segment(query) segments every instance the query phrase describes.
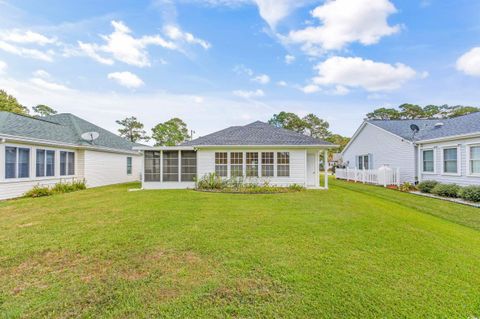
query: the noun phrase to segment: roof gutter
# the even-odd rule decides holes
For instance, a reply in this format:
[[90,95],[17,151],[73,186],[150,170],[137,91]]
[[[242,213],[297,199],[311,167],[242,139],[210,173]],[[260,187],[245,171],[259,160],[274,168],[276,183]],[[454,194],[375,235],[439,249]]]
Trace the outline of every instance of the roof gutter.
[[340,145],[330,145],[206,145],[184,146],[169,146],[147,147],[135,147],[132,149],[145,151],[162,150],[186,150],[209,149],[230,149],[247,148],[251,149],[274,148],[284,148],[307,149],[325,149],[338,148]]
[[127,154],[138,155],[138,151],[132,150],[132,151],[103,147],[87,146],[68,143],[61,142],[63,143],[54,142],[47,140],[28,138],[21,137],[10,135],[4,134],[0,134],[0,140],[4,143],[8,141],[19,142],[44,145],[58,147],[67,147],[72,148],[89,150],[96,151],[103,151],[113,153],[122,153]]
[[450,141],[460,139],[464,139],[471,138],[480,137],[480,132],[476,132],[474,133],[463,134],[457,135],[449,136],[438,138],[423,140],[421,140],[417,141],[417,144],[433,143],[435,142]]

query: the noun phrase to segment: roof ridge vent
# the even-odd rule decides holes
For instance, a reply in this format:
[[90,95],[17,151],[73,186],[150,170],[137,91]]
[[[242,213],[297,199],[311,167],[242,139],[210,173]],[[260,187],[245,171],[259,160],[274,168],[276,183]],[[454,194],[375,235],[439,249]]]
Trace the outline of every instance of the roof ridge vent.
[[444,123],[442,122],[436,122],[434,125],[435,128],[440,128],[444,126]]

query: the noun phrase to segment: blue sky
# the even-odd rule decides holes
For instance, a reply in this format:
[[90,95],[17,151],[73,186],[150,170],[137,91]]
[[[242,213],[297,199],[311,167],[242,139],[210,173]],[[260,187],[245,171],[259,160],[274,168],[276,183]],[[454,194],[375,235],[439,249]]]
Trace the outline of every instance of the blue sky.
[[0,0],[0,87],[14,95],[25,105],[47,104],[62,112],[71,112],[111,130],[116,130],[115,120],[132,115],[137,116],[149,128],[174,116],[184,119],[199,136],[232,125],[241,125],[257,120],[268,120],[273,114],[283,110],[304,114],[312,112],[329,121],[334,132],[350,136],[361,122],[365,114],[375,108],[396,106],[405,102],[421,104],[464,104],[480,106],[480,1],[414,0],[322,0],[218,0],[86,1],[28,0],[16,1]]

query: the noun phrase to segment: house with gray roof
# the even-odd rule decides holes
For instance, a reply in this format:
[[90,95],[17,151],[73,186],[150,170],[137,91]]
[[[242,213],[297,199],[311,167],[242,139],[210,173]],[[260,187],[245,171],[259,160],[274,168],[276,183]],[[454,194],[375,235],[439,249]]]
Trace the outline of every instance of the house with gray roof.
[[377,169],[383,166],[388,166],[393,169],[400,169],[401,182],[419,182],[423,180],[435,180],[445,183],[455,183],[461,185],[480,185],[480,112],[448,119],[375,120],[364,121],[342,153],[343,164],[352,169]]
[[26,192],[37,185],[52,185],[59,182],[80,179],[85,180],[88,187],[93,187],[139,180],[142,162],[142,154],[133,148],[141,145],[130,142],[98,126],[72,114],[58,114],[45,117],[32,117],[8,112],[0,111],[0,200],[22,196]]
[[[170,189],[193,188],[195,184],[195,180],[212,173],[225,179],[241,178],[248,182],[259,183],[267,182],[273,185],[284,186],[296,184],[311,188],[320,188],[320,172],[319,165],[321,156],[328,158],[328,150],[337,147],[328,142],[258,121],[244,126],[235,126],[171,147],[138,147],[144,154],[144,167],[142,184],[144,189]],[[326,179],[322,188],[328,188],[328,179]]]

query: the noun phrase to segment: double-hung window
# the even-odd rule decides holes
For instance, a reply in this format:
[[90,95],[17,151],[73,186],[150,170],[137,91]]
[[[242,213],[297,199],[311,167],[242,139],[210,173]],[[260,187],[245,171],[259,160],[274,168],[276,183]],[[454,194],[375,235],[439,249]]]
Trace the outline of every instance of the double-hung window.
[[63,176],[68,176],[75,175],[75,152],[60,151],[60,175]]
[[262,177],[273,177],[274,175],[274,153],[272,152],[262,152],[262,156],[261,161],[262,161],[261,172]]
[[37,149],[36,152],[36,177],[51,177],[55,175],[54,167],[55,163],[55,151],[51,150]]
[[128,157],[126,158],[127,162],[127,175],[131,175],[132,173],[132,157]]
[[230,163],[231,177],[242,177],[243,175],[243,152],[233,152],[231,153],[230,154]]
[[30,174],[29,175],[30,165],[30,149],[26,148],[22,148],[12,147],[7,146],[5,149],[5,178],[28,178]]
[[474,175],[480,174],[480,146],[472,146],[471,148],[470,146],[469,160],[470,174],[476,174]]
[[216,152],[215,155],[215,174],[218,176],[223,177],[227,177],[228,175],[228,153],[226,152]]
[[428,173],[434,173],[434,150],[423,150],[423,172]]
[[443,172],[449,174],[457,174],[458,172],[458,151],[456,147],[454,148],[447,148],[443,149]]
[[369,159],[369,155],[361,155],[357,157],[357,168],[361,170],[366,169],[366,170],[370,169],[371,164]]
[[247,152],[246,155],[246,176],[249,177],[258,177],[258,167],[259,161],[258,156],[258,152]]
[[277,155],[277,176],[280,177],[289,177],[290,175],[290,153],[288,152],[278,152]]

